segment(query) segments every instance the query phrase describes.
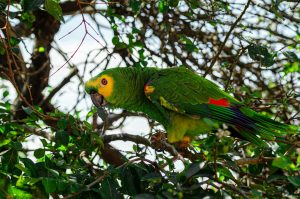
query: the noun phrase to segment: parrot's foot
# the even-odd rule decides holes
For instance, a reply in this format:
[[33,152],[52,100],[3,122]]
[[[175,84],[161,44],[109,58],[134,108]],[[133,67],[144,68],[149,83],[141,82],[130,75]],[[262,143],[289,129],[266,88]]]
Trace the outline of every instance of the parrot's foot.
[[166,134],[164,132],[160,131],[158,131],[158,132],[152,135],[150,139],[151,139],[151,143],[154,148],[160,151],[163,150],[164,150],[165,147],[164,144],[166,140]]
[[191,143],[192,139],[190,136],[184,136],[182,140],[176,143],[176,144],[179,149],[188,148],[186,147],[190,146],[190,141]]

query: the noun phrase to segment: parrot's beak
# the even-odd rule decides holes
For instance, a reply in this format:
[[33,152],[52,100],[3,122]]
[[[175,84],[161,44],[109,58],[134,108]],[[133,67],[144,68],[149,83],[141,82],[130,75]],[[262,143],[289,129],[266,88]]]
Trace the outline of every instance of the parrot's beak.
[[95,106],[99,108],[100,107],[107,105],[107,101],[105,101],[104,97],[100,94],[96,92],[90,94],[92,101]]

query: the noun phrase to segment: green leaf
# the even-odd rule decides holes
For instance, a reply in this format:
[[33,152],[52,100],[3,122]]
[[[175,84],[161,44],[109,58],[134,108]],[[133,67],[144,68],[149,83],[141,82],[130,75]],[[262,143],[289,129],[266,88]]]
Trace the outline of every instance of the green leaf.
[[42,181],[43,187],[44,185],[45,190],[47,193],[51,193],[55,191],[56,189],[56,180],[52,178],[44,178]]
[[140,179],[142,180],[140,181],[158,181],[162,180],[163,177],[162,177],[160,173],[156,172],[151,172],[153,173],[148,173]]
[[26,12],[35,10],[41,6],[44,2],[44,0],[21,0],[21,5],[24,12]]
[[250,57],[254,60],[258,61],[263,65],[268,67],[273,65],[275,62],[274,60],[275,54],[273,54],[269,53],[268,49],[264,46],[253,44],[252,44],[248,46],[248,50]]
[[67,132],[60,130],[56,132],[55,136],[55,140],[58,145],[68,145],[69,141],[69,136]]
[[3,166],[4,171],[11,172],[13,172],[15,169],[15,164],[17,164],[19,160],[18,158],[18,154],[17,151],[13,150],[11,150],[7,152],[2,156],[1,161],[1,162],[5,162],[5,164]]
[[141,41],[137,41],[133,44],[137,47],[143,48],[142,47],[144,46],[142,42]]
[[9,91],[7,90],[6,89],[3,93],[3,98],[5,98],[9,95]]
[[254,91],[252,94],[253,97],[258,98],[262,98],[262,94],[261,91]]
[[[115,199],[119,199],[123,198],[121,194],[120,194],[118,190],[119,186],[117,181],[114,179],[110,177],[106,177],[101,184],[101,186],[99,190],[100,194],[102,199],[109,199],[113,198]],[[128,184],[127,186],[133,186],[129,184]]]
[[29,173],[28,174],[33,177],[38,177],[37,173],[37,169],[34,163],[31,159],[27,158],[21,158],[21,162],[22,161],[24,165],[27,169]]
[[[212,135],[207,138],[206,139],[205,145],[207,149],[213,148],[215,146],[216,142],[216,136]],[[215,124],[210,120],[206,120],[204,121],[213,126]],[[211,122],[212,122],[212,124],[208,123]]]
[[71,183],[69,186],[70,191],[72,192],[76,192],[80,191],[83,187],[80,185],[76,183]]
[[146,61],[141,61],[141,63],[145,68],[148,64],[148,62]]
[[115,45],[119,43],[120,41],[119,42],[119,37],[118,36],[114,36],[112,39],[112,43]]
[[21,15],[20,20],[23,22],[30,28],[32,27],[32,25],[36,18],[34,17],[36,16],[29,12],[23,12]]
[[166,161],[168,165],[170,170],[173,170],[175,167],[173,160],[169,158],[166,158]]
[[270,175],[267,179],[268,184],[269,183],[273,182],[277,180],[286,180],[287,178],[287,177],[283,175],[274,174]]
[[68,186],[68,183],[63,181],[64,180],[57,180],[56,187],[57,191],[60,192],[64,191]]
[[299,187],[300,187],[300,175],[296,176],[289,176],[287,177],[290,183],[291,182],[294,186]]
[[292,62],[294,63],[289,63],[285,64],[284,70],[285,74],[291,73],[295,73],[300,71],[300,62]]
[[141,4],[141,2],[137,0],[131,0],[130,3],[130,7],[132,8],[133,12],[137,13],[138,12],[139,12]]
[[185,49],[189,52],[199,52],[199,50],[196,45],[192,42],[193,41],[184,35],[180,35],[180,40],[184,45]]
[[166,12],[168,9],[168,5],[167,1],[163,0],[160,0],[159,3],[158,7],[160,12]]
[[63,118],[59,120],[58,119],[57,126],[60,130],[65,130],[66,129],[68,125],[68,121],[66,119]]
[[291,163],[292,163],[291,160],[286,157],[282,156],[283,157],[278,157],[273,160],[272,162],[272,166],[277,167],[282,169],[286,169],[290,167]]
[[192,0],[188,2],[191,4],[192,9],[196,9],[199,8],[200,4],[201,6],[201,1],[197,0]]
[[40,140],[42,143],[45,148],[48,144],[46,140],[44,139],[40,139]]
[[11,139],[1,139],[0,142],[0,147],[4,146],[10,143],[11,141]]
[[217,170],[220,175],[221,177],[221,175],[232,179],[235,179],[230,170],[224,167],[221,167],[217,169]]
[[169,0],[169,5],[172,7],[177,7],[179,2],[179,0],[171,0],[170,2]]
[[12,142],[12,146],[15,150],[19,151],[22,150],[22,144],[19,142]]
[[7,5],[7,1],[0,1],[0,11],[4,11]]
[[300,62],[300,60],[296,54],[297,53],[295,53],[291,51],[286,51],[288,52],[283,52],[283,53],[290,62]]
[[262,192],[256,189],[252,189],[251,191],[255,197],[257,199],[262,199],[263,194],[262,193]]
[[[131,196],[135,195],[140,192],[140,179],[138,175],[138,174],[133,166],[129,165],[130,166],[127,166],[122,169],[121,176],[122,188],[126,194],[130,195]],[[127,186],[130,184],[132,186]]]
[[31,194],[27,192],[17,188],[14,186],[9,186],[8,191],[8,196],[5,198],[21,199],[31,199],[33,198]]
[[41,180],[41,178],[32,178],[25,176],[21,175],[17,181],[16,184],[17,187],[22,188],[26,188],[28,186],[33,186],[33,185]]
[[14,37],[10,37],[10,44],[13,48],[14,47],[19,44],[21,40],[19,40],[19,39]]
[[45,154],[45,150],[40,148],[41,149],[38,149],[34,151],[34,155],[37,159],[42,158]]
[[27,169],[21,164],[17,164],[14,166],[23,172],[26,173],[27,171]]
[[56,20],[61,21],[61,20],[63,21],[62,9],[61,8],[59,4],[59,1],[57,0],[45,0],[45,8],[48,13],[53,16]]
[[249,172],[252,174],[258,175],[262,172],[263,166],[262,164],[258,164],[254,165],[249,165]]

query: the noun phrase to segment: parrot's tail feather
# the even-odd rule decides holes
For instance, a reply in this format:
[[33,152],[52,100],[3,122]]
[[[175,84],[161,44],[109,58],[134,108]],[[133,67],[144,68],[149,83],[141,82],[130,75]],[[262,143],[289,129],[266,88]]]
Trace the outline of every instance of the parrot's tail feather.
[[299,132],[299,128],[295,126],[289,125],[282,123],[276,121],[259,114],[250,109],[246,108],[242,107],[244,108],[239,109],[243,114],[244,115],[251,119],[252,121],[255,125],[257,130],[266,134],[280,136],[297,132],[298,130]]
[[262,147],[266,147],[268,146],[266,142],[260,138],[254,135],[251,131],[237,127],[234,127],[235,130],[239,132],[242,136],[252,143],[256,144],[257,145]]
[[252,142],[258,145],[263,147],[268,146],[264,140],[274,140],[278,137],[297,131],[298,127],[283,124],[268,118],[265,116],[261,115],[250,109],[245,107],[224,107],[211,104],[200,104],[202,105],[197,105],[185,107],[188,113],[198,115],[209,118],[218,122],[226,123],[230,125],[236,129],[243,137]]

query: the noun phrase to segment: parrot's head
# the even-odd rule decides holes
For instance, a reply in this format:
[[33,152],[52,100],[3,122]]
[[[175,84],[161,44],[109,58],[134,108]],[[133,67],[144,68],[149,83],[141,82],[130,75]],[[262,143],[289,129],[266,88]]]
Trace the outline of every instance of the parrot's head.
[[109,69],[102,72],[85,83],[85,90],[91,97],[93,104],[97,107],[108,105],[111,107],[117,107],[124,108],[132,103],[136,102],[138,93],[139,93],[140,89],[143,89],[143,84],[138,84],[137,79],[138,74],[135,70],[128,68],[112,68],[114,69]]
[[111,102],[110,100],[113,94],[113,92],[115,88],[115,76],[113,71],[104,71],[95,77],[90,79],[90,80],[85,83],[85,90],[91,97],[93,104],[97,107],[104,106]]

